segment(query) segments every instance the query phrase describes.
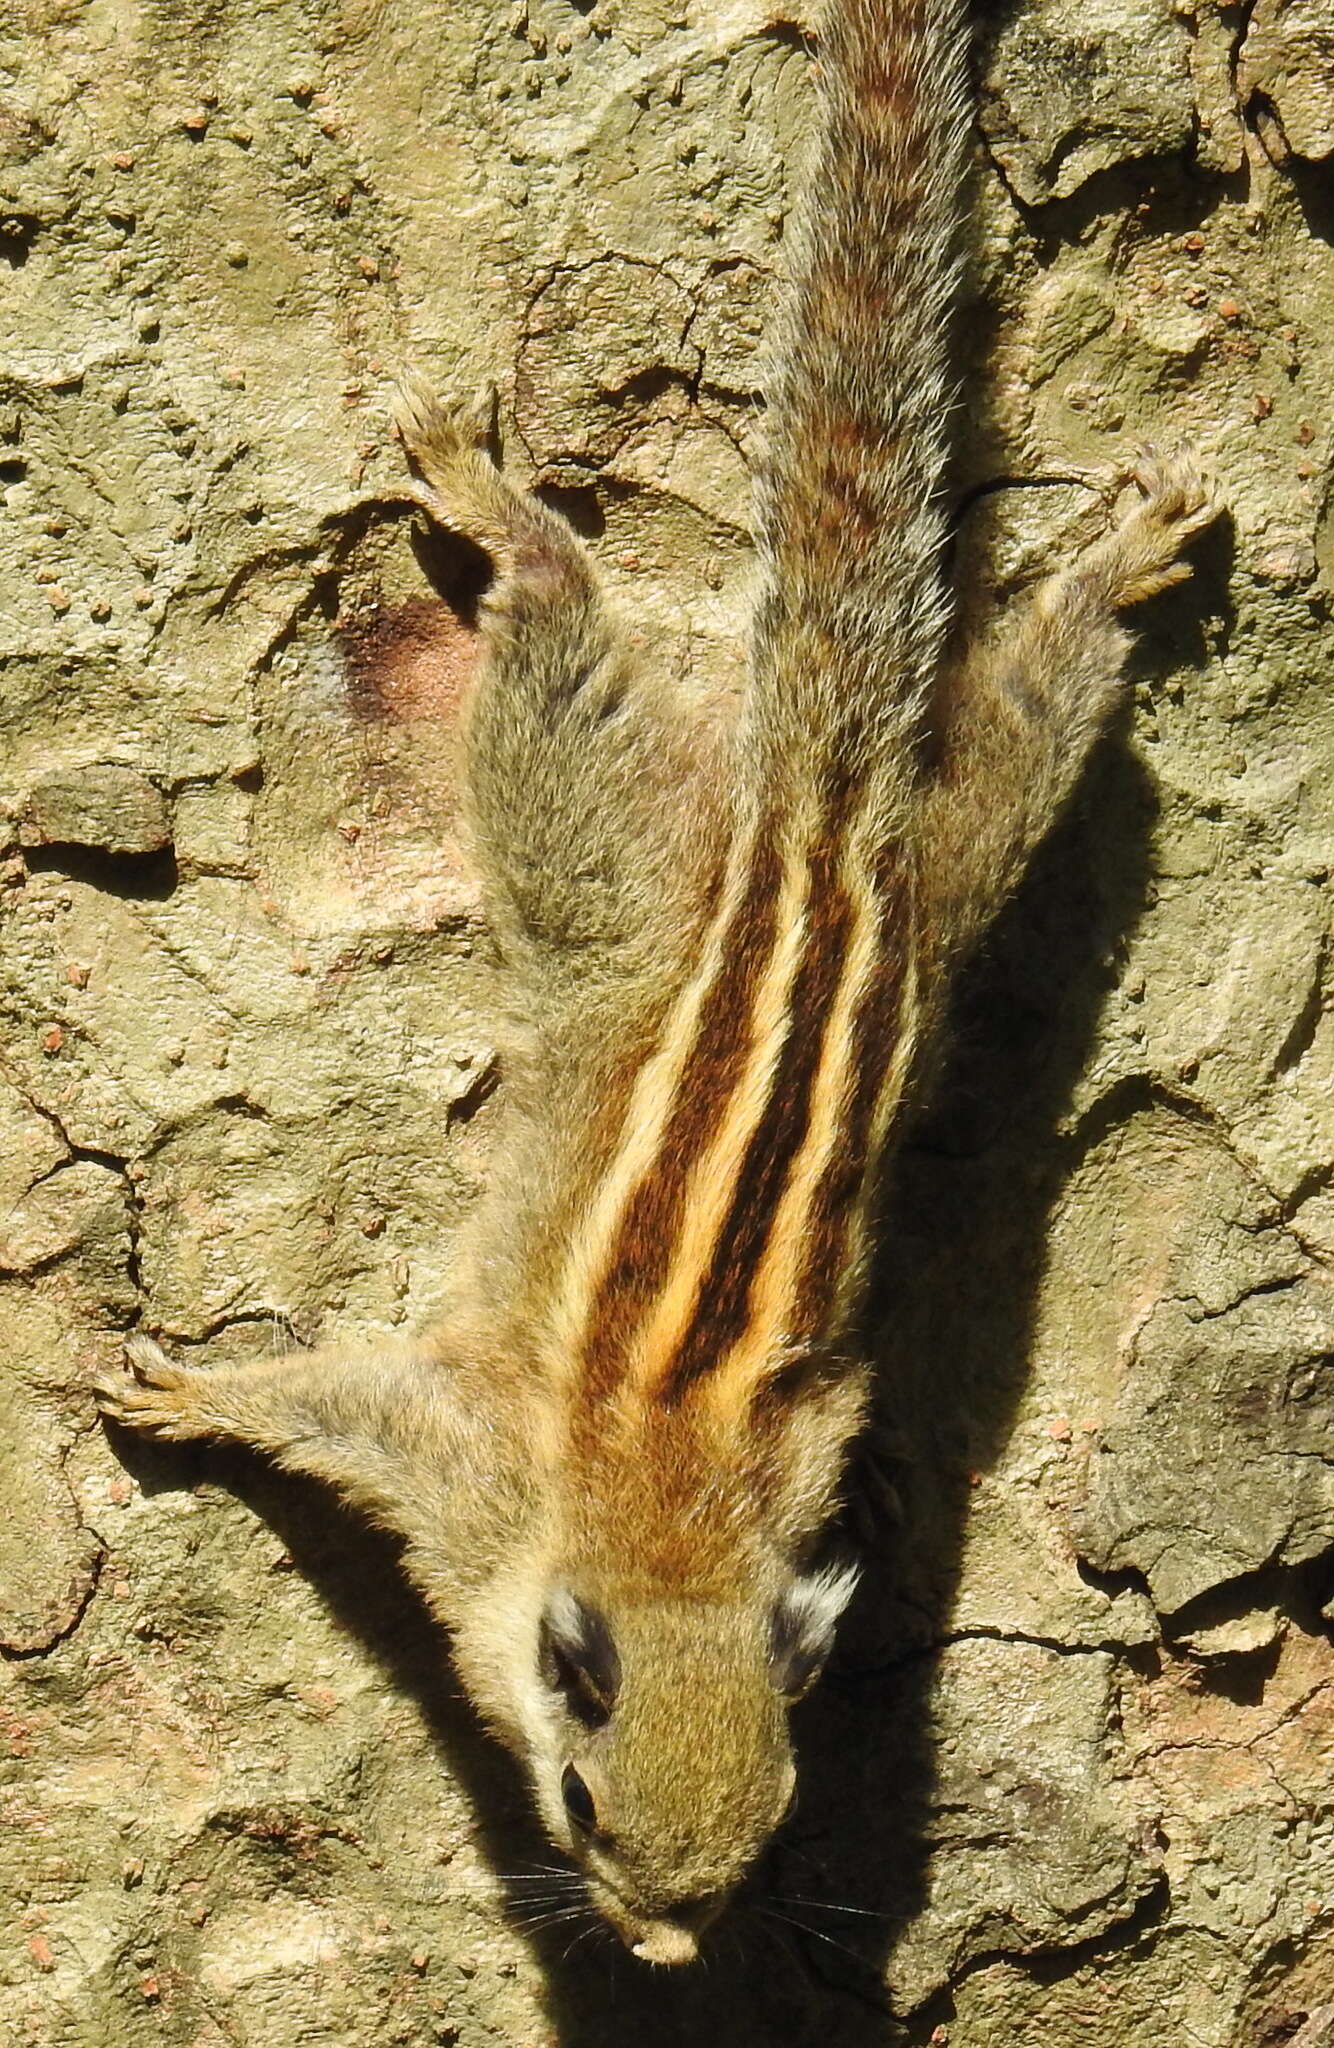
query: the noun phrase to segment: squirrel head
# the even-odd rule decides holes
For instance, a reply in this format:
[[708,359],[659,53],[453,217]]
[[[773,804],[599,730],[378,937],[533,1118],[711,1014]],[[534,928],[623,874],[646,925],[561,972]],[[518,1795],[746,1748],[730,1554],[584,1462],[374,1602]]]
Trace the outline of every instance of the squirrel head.
[[702,1932],[717,1915],[793,1802],[795,1771],[787,1725],[788,1707],[814,1683],[855,1580],[853,1570],[829,1568],[727,1599],[688,1597],[643,1585],[555,1583],[546,1589],[538,1617],[531,1675],[519,1694],[523,1738],[541,1811],[552,1838],[580,1865],[596,1908],[639,1958],[660,1964],[692,1961]]
[[865,1409],[865,1376],[839,1359],[794,1386],[733,1389],[704,1374],[675,1401],[635,1397],[635,1388],[600,1402],[580,1394],[554,1421],[541,1404],[513,1403],[523,1447],[503,1461],[533,1475],[527,1499],[478,1539],[479,1578],[450,1617],[456,1667],[473,1702],[527,1768],[549,1837],[582,1871],[593,1906],[640,1959],[665,1964],[693,1961],[701,1938],[790,1810],[796,1779],[788,1711],[817,1681],[858,1578],[837,1534],[841,1448]]

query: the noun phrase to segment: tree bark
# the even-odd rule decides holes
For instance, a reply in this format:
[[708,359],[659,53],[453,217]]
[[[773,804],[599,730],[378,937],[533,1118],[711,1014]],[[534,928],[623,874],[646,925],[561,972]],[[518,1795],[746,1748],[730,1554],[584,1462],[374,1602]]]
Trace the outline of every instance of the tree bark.
[[803,1806],[708,1972],[649,1973],[567,1923],[525,1931],[527,1889],[499,1877],[548,1860],[516,1776],[458,1704],[442,1643],[396,1580],[392,1552],[305,1491],[241,1459],[107,1441],[83,1380],[135,1324],[218,1358],[426,1317],[484,1170],[498,1069],[487,941],[455,825],[453,709],[469,669],[478,562],[424,528],[386,413],[398,365],[465,394],[496,380],[505,453],[586,535],[653,655],[724,691],[739,678],[748,598],[747,460],[786,219],[814,109],[810,22],[751,0],[32,1],[0,36],[0,1245],[0,1892],[0,2032],[58,2048],[387,2043],[917,2045],[1334,2043],[1333,1023],[1327,1005],[1334,776],[1334,530],[1329,513],[1334,342],[1334,46],[1328,0],[1036,0],[984,10],[958,459],[959,557],[970,608],[1006,600],[1097,525],[1138,440],[1190,439],[1216,456],[1234,522],[1148,620],[1128,711],[959,999],[955,1052],[891,1194],[876,1301],[884,1415],[898,1442],[901,1498],[826,1684],[802,1712]]

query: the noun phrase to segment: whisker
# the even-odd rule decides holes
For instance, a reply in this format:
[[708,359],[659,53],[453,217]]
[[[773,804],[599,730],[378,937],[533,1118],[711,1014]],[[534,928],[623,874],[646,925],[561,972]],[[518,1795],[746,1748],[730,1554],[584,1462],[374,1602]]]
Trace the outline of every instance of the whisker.
[[582,1874],[573,1872],[554,1872],[550,1873],[517,1873],[501,1876],[480,1875],[473,1879],[457,1882],[455,1888],[462,1890],[526,1888],[541,1886],[559,1889],[583,1885],[586,1881]]
[[512,1895],[531,1897],[536,1895],[553,1896],[578,1892],[584,1888],[582,1880],[566,1885],[553,1885],[549,1879],[529,1885],[519,1886],[509,1884],[489,1886],[483,1883],[470,1886],[451,1886],[451,1895],[458,1897],[483,1897],[500,1898]]
[[776,1903],[884,1921],[893,1918],[889,1914],[846,1904],[832,1902],[801,1896],[789,1896],[770,1893],[768,1897]]
[[491,1888],[481,1885],[474,1887],[454,1887],[448,1896],[461,1901],[471,1901],[503,1907],[507,1905],[526,1906],[577,1899],[587,1895],[582,1885],[550,1889],[536,1886],[519,1889],[506,1887]]
[[530,1893],[498,1899],[493,1903],[511,1913],[539,1910],[561,1906],[587,1905],[587,1897],[583,1894],[562,1892],[557,1894],[539,1893]]
[[572,1875],[563,1877],[536,1875],[531,1878],[504,1880],[505,1889],[524,1889],[531,1890],[540,1888],[556,1891],[583,1889],[585,1882],[584,1877]]
[[[797,1954],[796,1944],[783,1928],[776,1924],[778,1916],[766,1912],[758,1906],[752,1906],[752,1911],[761,1932],[779,1948],[784,1954],[793,1956]],[[742,1948],[738,1934],[738,1949]]]
[[590,1910],[586,1905],[560,1907],[526,1915],[514,1914],[509,1916],[512,1925],[527,1934],[545,1930],[561,1923],[583,1918]]
[[567,1961],[580,1944],[597,1935],[602,1929],[602,1923],[590,1911],[590,1924],[575,1935],[562,1953],[562,1962]]
[[540,1913],[533,1919],[513,1919],[508,1923],[515,1933],[526,1935],[537,1935],[551,1931],[551,1927],[566,1927],[570,1921],[583,1918],[579,1913]]
[[792,1916],[778,1912],[772,1907],[762,1906],[757,1909],[772,1918],[785,1922],[804,1935],[820,1940],[860,1965],[865,1966],[867,1958],[822,1930],[808,1926]]

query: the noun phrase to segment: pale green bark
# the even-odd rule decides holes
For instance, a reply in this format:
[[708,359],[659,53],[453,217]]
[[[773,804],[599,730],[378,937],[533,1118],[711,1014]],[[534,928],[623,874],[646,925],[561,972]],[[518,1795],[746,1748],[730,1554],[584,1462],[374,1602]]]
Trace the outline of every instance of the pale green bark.
[[1330,394],[1334,387],[1334,142],[1329,1],[1047,0],[987,16],[962,482],[1005,486],[975,502],[962,536],[973,574],[1008,595],[1102,517],[1094,491],[1139,439],[1190,437],[1217,455],[1236,530],[1154,614],[1132,707],[969,987],[950,1086],[906,1166],[884,1266],[885,1404],[906,1442],[905,1522],[807,1720],[804,1803],[769,1890],[807,1931],[742,1913],[707,1974],[654,1975],[594,1944],[524,1938],[492,1873],[543,1858],[516,1779],[455,1701],[442,1649],[378,1548],[304,1492],[238,1461],[107,1444],[81,1380],[131,1321],[218,1353],[413,1322],[430,1309],[486,1159],[496,1024],[477,909],[453,829],[451,713],[468,633],[435,599],[384,402],[398,362],[460,390],[496,379],[509,458],[560,493],[636,618],[710,689],[735,678],[746,599],[747,463],[761,335],[813,96],[807,48],[757,0],[159,0],[32,0],[0,33],[0,1268],[0,1643],[0,2032],[59,2048],[289,2048],[289,2044],[926,2043],[963,2048],[1229,2048],[1334,2036],[1334,1668],[1330,1655],[1334,1026],[1325,1007],[1334,747]]

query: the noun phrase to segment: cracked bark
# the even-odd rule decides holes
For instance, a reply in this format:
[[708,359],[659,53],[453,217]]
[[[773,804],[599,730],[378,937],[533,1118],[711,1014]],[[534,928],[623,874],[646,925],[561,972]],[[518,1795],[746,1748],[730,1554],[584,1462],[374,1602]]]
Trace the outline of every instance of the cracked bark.
[[0,660],[0,1448],[0,1809],[10,1944],[0,1949],[0,2030],[43,2046],[424,2042],[841,2044],[1146,2048],[1168,2037],[1224,2048],[1322,2040],[1334,1967],[1334,1454],[1328,1265],[1334,1260],[1334,1031],[1327,1001],[1334,733],[1328,406],[1334,363],[1327,98],[1312,5],[1031,1],[979,22],[980,125],[956,488],[958,558],[969,601],[1011,595],[1091,532],[1134,440],[1192,437],[1217,456],[1236,529],[1151,621],[1126,718],[963,995],[954,1067],[905,1162],[885,1239],[879,1341],[903,1521],[884,1530],[829,1683],[803,1710],[803,1806],[709,1973],[670,1980],[521,1927],[497,1875],[546,1860],[517,1784],[456,1705],[440,1649],[380,1545],[244,1461],[108,1444],[82,1393],[82,1372],[138,1321],[220,1358],[420,1320],[444,1283],[451,1235],[485,1173],[496,1020],[477,907],[455,837],[452,717],[471,659],[469,562],[428,542],[384,419],[385,372],[404,359],[454,391],[498,384],[500,434],[578,522],[654,655],[715,691],[735,687],[747,603],[746,484],[767,313],[812,107],[810,25],[686,1],[129,10],[119,38],[52,1],[0,36],[12,89],[0,114],[0,482],[8,511]]

